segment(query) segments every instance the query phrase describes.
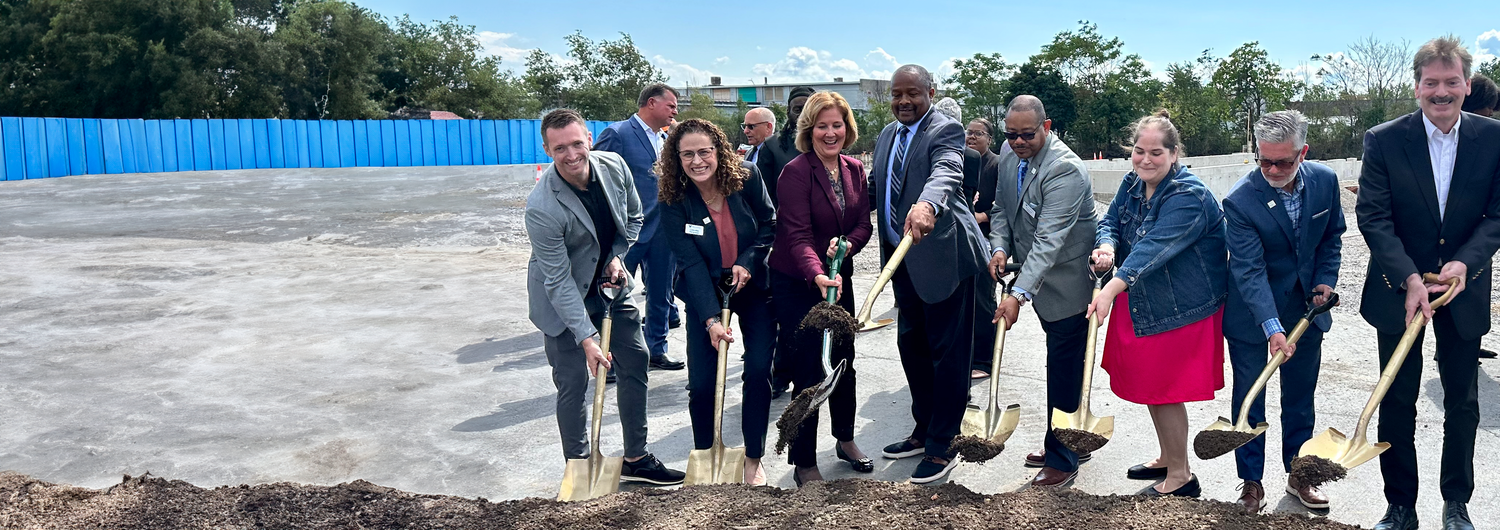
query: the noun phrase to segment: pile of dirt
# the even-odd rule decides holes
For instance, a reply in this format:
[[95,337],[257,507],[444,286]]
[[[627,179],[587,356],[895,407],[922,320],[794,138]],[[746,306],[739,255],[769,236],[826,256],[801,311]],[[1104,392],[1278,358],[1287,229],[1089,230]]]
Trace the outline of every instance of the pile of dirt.
[[1194,438],[1194,452],[1199,459],[1206,460],[1216,458],[1232,451],[1256,438],[1260,434],[1235,431],[1210,430],[1212,431],[1202,431]]
[[740,485],[718,485],[622,493],[571,504],[536,498],[502,502],[402,492],[361,481],[327,487],[285,483],[205,489],[186,483],[147,476],[131,478],[104,491],[51,484],[13,473],[0,473],[0,528],[57,529],[90,528],[213,529],[509,529],[520,530],[736,528],[776,529],[853,528],[889,530],[975,528],[1045,529],[1066,528],[1156,529],[1183,528],[1311,530],[1356,528],[1322,519],[1296,515],[1246,515],[1234,504],[1178,498],[1100,497],[1073,491],[1034,490],[983,496],[953,483],[927,488],[913,485],[858,479],[811,483],[798,491]]
[[980,463],[988,461],[999,455],[1005,448],[1005,444],[995,443],[988,439],[966,435],[955,437],[952,441],[950,447],[950,453],[955,453],[965,461]]
[[[830,331],[830,343],[834,346],[843,346],[852,343],[860,323],[843,308],[825,301],[814,306],[802,320],[794,336],[794,347],[806,354],[821,357],[824,330]],[[780,455],[796,439],[800,424],[818,410],[812,404],[819,388],[815,386],[802,391],[791,401],[776,423],[779,434],[773,450]]]
[[1101,448],[1110,440],[1106,437],[1084,430],[1061,428],[1055,428],[1054,435],[1061,444],[1078,454],[1089,454]]
[[1298,457],[1293,460],[1290,475],[1297,480],[1299,484],[1310,486],[1319,486],[1326,483],[1340,480],[1346,477],[1347,469],[1333,461],[1317,456],[1308,455]]

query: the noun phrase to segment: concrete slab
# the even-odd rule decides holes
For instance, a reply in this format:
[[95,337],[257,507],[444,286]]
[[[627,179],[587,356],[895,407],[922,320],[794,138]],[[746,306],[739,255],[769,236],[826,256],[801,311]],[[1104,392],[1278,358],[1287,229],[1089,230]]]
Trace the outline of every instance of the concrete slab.
[[[554,495],[563,466],[553,413],[554,394],[538,331],[525,318],[524,268],[528,252],[519,213],[530,187],[481,166],[395,169],[273,170],[75,177],[0,184],[0,361],[0,468],[61,482],[100,488],[145,471],[206,486],[283,481],[331,484],[360,478],[411,491],[498,499]],[[1010,335],[1001,383],[1002,401],[1023,406],[1022,422],[1008,451],[987,465],[961,464],[951,479],[983,493],[1019,489],[1032,473],[1020,465],[1023,453],[1039,447],[1044,427],[1044,343],[1035,316],[1028,312]],[[1373,331],[1356,315],[1358,281],[1366,259],[1361,238],[1346,238],[1343,305],[1325,347],[1317,428],[1350,429],[1377,376]],[[856,441],[871,455],[913,426],[892,328],[859,337]],[[1130,494],[1148,485],[1124,479],[1125,468],[1155,456],[1156,443],[1145,408],[1115,398],[1101,369],[1094,395],[1095,413],[1117,416],[1117,435],[1081,473],[1077,488],[1097,494]],[[651,372],[650,449],[670,465],[682,467],[691,446],[683,372]],[[1500,465],[1482,456],[1500,452],[1500,367],[1484,365],[1479,388],[1483,412],[1476,465],[1479,487],[1470,510],[1482,528],[1500,520],[1494,489]],[[1435,527],[1441,509],[1436,473],[1442,436],[1441,395],[1429,342],[1418,422],[1424,527]],[[1372,525],[1384,508],[1377,462],[1328,487],[1334,503],[1327,516],[1354,524]],[[1237,497],[1232,458],[1192,462],[1210,498],[1229,501]],[[1228,412],[1228,391],[1188,409],[1195,429]],[[1294,501],[1277,493],[1285,476],[1274,464],[1266,471],[1272,510],[1303,512]],[[917,462],[876,460],[875,479],[904,480]],[[827,477],[858,476],[832,457],[832,438],[820,438],[820,456]],[[863,295],[875,278],[874,254],[857,256],[856,290]],[[604,439],[606,452],[620,451],[618,420],[610,404]],[[791,488],[790,466],[767,457],[772,484]],[[729,392],[727,425],[737,425],[741,399]],[[1273,424],[1267,459],[1278,461],[1280,428]],[[1270,416],[1276,417],[1279,384],[1270,384]],[[671,336],[671,352],[681,357],[683,334]],[[727,442],[741,444],[737,429],[728,430]],[[974,398],[983,401],[986,384],[979,383]],[[877,312],[893,307],[887,292]]]

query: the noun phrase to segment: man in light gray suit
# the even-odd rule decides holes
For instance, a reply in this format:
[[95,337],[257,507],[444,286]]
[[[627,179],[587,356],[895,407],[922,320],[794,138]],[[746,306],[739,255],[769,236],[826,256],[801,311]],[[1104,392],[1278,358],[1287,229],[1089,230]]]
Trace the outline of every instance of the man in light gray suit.
[[[565,458],[586,458],[589,453],[584,399],[590,376],[617,361],[617,397],[625,444],[622,480],[662,485],[682,483],[684,473],[666,468],[646,450],[646,372],[649,355],[642,336],[640,306],[629,297],[628,276],[620,259],[638,237],[643,221],[642,207],[628,167],[619,154],[590,151],[592,138],[581,115],[569,108],[548,112],[540,126],[545,149],[554,160],[527,198],[525,224],[532,248],[527,281],[530,320],[545,334],[544,347],[557,389],[557,418]],[[600,289],[626,286],[613,310],[610,356],[601,350],[598,326],[610,308]]]
[[[1088,327],[1084,314],[1092,294],[1087,259],[1093,248],[1097,226],[1091,181],[1081,159],[1051,132],[1042,101],[1028,94],[1015,97],[1007,109],[1004,134],[1012,150],[1001,156],[995,203],[989,215],[991,226],[989,241],[994,252],[988,270],[998,281],[1010,256],[1022,265],[1011,296],[999,305],[994,322],[1005,319],[1007,330],[1018,318],[1021,305],[1031,302],[1047,336],[1048,356],[1047,367],[1048,407],[1068,411],[1077,410],[1083,371],[1083,360]],[[1066,487],[1073,482],[1080,461],[1087,460],[1089,455],[1077,455],[1058,442],[1049,427],[1043,451],[1026,457],[1026,466],[1042,468],[1031,484],[1043,487]]]
[[903,235],[909,234],[915,242],[891,279],[898,309],[897,344],[912,397],[912,410],[916,425],[910,437],[885,447],[885,458],[904,458],[926,454],[910,478],[913,483],[933,482],[946,476],[957,461],[948,449],[958,432],[968,397],[974,318],[975,276],[983,271],[985,250],[978,226],[961,189],[964,146],[963,125],[941,113],[931,111],[935,93],[930,73],[918,64],[899,67],[892,78],[891,107],[897,121],[885,127],[876,144],[873,173],[882,264],[889,260]]

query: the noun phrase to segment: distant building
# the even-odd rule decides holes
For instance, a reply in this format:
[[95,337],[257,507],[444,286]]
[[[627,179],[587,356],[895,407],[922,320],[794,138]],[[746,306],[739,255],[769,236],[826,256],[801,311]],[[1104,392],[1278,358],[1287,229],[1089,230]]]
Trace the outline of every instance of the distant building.
[[736,107],[739,101],[743,101],[752,107],[776,104],[786,106],[788,93],[797,86],[808,86],[817,91],[831,91],[839,93],[857,110],[869,110],[871,97],[877,95],[888,95],[890,87],[890,80],[864,79],[853,81],[846,81],[842,78],[835,78],[829,82],[812,82],[765,84],[723,85],[720,77],[712,77],[708,86],[684,87],[684,99],[690,99],[692,94],[706,94],[712,97],[717,108],[732,109]]

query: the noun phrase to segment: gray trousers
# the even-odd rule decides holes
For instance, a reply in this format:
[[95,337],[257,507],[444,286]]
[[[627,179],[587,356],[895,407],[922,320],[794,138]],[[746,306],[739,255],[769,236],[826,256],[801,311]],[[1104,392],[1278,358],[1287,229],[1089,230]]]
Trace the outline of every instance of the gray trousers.
[[[615,310],[608,354],[612,354],[617,378],[616,386],[619,415],[623,430],[625,458],[636,458],[646,454],[647,425],[646,420],[647,368],[649,357],[642,334],[640,310],[628,304],[619,304]],[[590,452],[589,435],[592,402],[590,389],[594,387],[594,379],[590,376],[583,349],[570,330],[556,337],[545,336],[544,346],[557,392],[557,420],[565,458],[586,458]],[[600,330],[606,306],[600,295],[594,294],[585,300],[591,320]]]

